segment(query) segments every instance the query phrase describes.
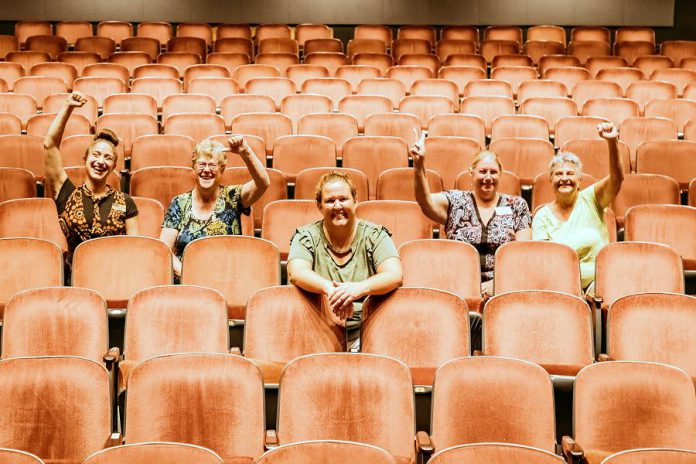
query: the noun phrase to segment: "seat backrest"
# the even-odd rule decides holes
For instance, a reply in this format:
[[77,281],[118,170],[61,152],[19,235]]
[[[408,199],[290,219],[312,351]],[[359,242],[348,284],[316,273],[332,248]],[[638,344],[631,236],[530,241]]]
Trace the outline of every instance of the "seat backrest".
[[531,185],[535,177],[539,174],[547,171],[549,160],[553,159],[554,151],[554,147],[547,139],[499,139],[495,140],[489,145],[489,149],[497,154],[504,168],[516,174],[522,184],[527,185]]
[[[288,136],[283,136],[277,139],[273,151],[273,162],[274,168],[283,172],[289,182],[294,183],[298,173],[306,168],[319,167],[331,167],[336,165],[336,147],[334,141],[328,137],[320,135],[290,135]],[[301,124],[306,120],[302,117]]]
[[229,346],[227,312],[224,298],[222,294],[210,288],[184,284],[159,286],[144,289],[137,292],[129,299],[124,338],[124,358],[131,361],[139,361],[163,354],[189,352],[226,353]]
[[396,79],[386,78],[375,78],[365,77],[359,82],[356,93],[359,95],[379,95],[384,96],[390,99],[394,108],[397,108],[399,102],[406,94],[407,90],[403,82]]
[[247,134],[259,136],[266,142],[266,154],[271,156],[275,141],[280,137],[286,135],[292,135],[292,121],[287,115],[276,113],[254,113],[246,114],[242,113],[234,117],[231,122],[231,127],[232,133],[239,134]]
[[[377,182],[377,200],[393,200],[416,201],[413,185],[413,168],[394,168],[383,171],[379,176]],[[440,193],[443,189],[443,183],[441,178],[435,171],[427,170],[426,177],[431,193]]]
[[[575,139],[567,142],[562,146],[562,151],[572,153],[578,156],[582,164],[582,171],[583,175],[588,174],[597,179],[601,179],[609,175],[609,149],[606,141],[598,139]],[[624,173],[629,173],[631,165],[628,146],[619,140],[618,145],[618,151]]]
[[460,106],[460,113],[473,114],[480,116],[484,120],[487,134],[490,134],[491,130],[492,120],[496,117],[502,115],[511,115],[515,114],[515,107],[514,102],[511,98],[496,96],[470,96],[463,99]]
[[110,308],[124,308],[128,300],[139,290],[153,286],[171,284],[173,276],[171,251],[168,246],[159,240],[140,236],[109,236],[86,241],[77,246],[74,253],[72,271],[72,282],[73,286],[89,288],[97,291],[105,297]]
[[[207,286],[219,291],[226,297],[229,319],[244,319],[245,309],[248,299],[256,290],[280,283],[280,259],[279,252],[275,245],[269,241],[252,237],[236,236],[216,236],[194,241],[188,245],[184,251],[181,282],[185,284]],[[240,264],[246,262],[254,262],[256,272],[250,273]],[[214,271],[210,267],[211,259],[218,263]]]
[[[298,123],[298,133],[305,135],[323,136],[332,140],[335,145],[336,156],[341,157],[343,150],[343,146],[348,139],[358,136],[358,125],[357,121],[352,115],[343,113],[316,113],[305,115],[301,117]],[[316,161],[324,160],[328,163],[328,158],[322,157]]]
[[359,464],[368,462],[375,464],[392,464],[396,462],[394,457],[384,450],[375,446],[353,442],[334,440],[314,440],[306,442],[293,443],[275,448],[267,452],[256,461],[257,464],[287,464],[303,462],[310,458],[322,461],[329,461],[335,459],[342,463],[349,464]]
[[137,138],[143,135],[153,135],[158,133],[159,129],[157,121],[152,115],[141,114],[114,113],[116,114],[107,114],[100,116],[96,123],[96,131],[106,128],[108,128],[114,131],[122,141],[126,156],[130,156],[132,145]]
[[631,206],[643,204],[680,204],[680,190],[679,183],[672,178],[664,175],[652,174],[626,174],[620,191],[611,206],[612,210],[616,213],[617,222],[619,226],[623,226],[625,213]]
[[585,449],[612,452],[638,448],[688,448],[694,441],[694,413],[696,405],[696,396],[691,378],[681,369],[663,364],[639,362],[617,361],[597,363],[586,367],[578,374],[574,386],[573,427],[575,441]]
[[596,280],[595,295],[603,299],[603,306],[608,307],[619,298],[631,294],[650,292],[661,292],[684,293],[683,267],[680,255],[670,246],[655,243],[641,242],[618,242],[608,244],[601,249],[596,258]]
[[[48,462],[79,463],[89,455],[104,448],[110,438],[112,421],[111,412],[110,381],[108,373],[104,366],[91,360],[75,357],[30,357],[0,360],[0,416],[4,426],[0,432],[0,439],[4,446],[29,452]],[[56,430],[61,430],[61,446],[56,446]],[[35,420],[28,420],[26,415],[30,415]]]
[[0,204],[0,237],[29,237],[51,241],[63,251],[67,251],[67,242],[59,224],[55,202],[48,198],[25,198],[7,201]]
[[170,166],[191,167],[191,154],[194,148],[193,140],[187,136],[172,134],[151,134],[140,136],[133,141],[131,153],[131,170],[134,171],[145,167],[160,166]]
[[659,140],[657,141],[647,141],[643,143],[638,147],[636,155],[636,169],[638,173],[645,173],[666,175],[674,179],[678,182],[681,189],[686,190],[692,178],[696,178],[696,141],[678,140]]
[[696,462],[696,452],[683,449],[638,449],[636,450],[629,450],[616,453],[606,458],[603,462],[603,464],[673,464],[691,464]]
[[319,439],[332,439],[347,440],[379,446],[398,459],[415,461],[415,449],[413,445],[414,421],[414,404],[411,379],[409,369],[398,360],[384,356],[366,354],[332,353],[302,356],[289,363],[283,372],[280,383],[277,436],[280,444]]
[[517,462],[521,463],[526,462],[532,462],[540,464],[560,464],[564,462],[562,458],[550,452],[526,446],[506,443],[475,443],[471,444],[455,446],[439,452],[428,461],[432,464],[447,464],[484,462],[493,464]]
[[35,197],[37,192],[35,179],[33,174],[29,170],[18,168],[2,167],[0,170],[0,203],[9,200],[23,198],[30,198]]
[[105,299],[92,290],[73,287],[43,287],[15,294],[6,305],[3,321],[5,332],[2,342],[2,358],[9,358],[25,356],[79,356],[101,363],[108,349],[108,323]]
[[459,444],[489,442],[510,442],[534,447],[551,452],[555,452],[555,429],[553,387],[547,372],[539,366],[530,362],[517,359],[485,356],[461,358],[447,362],[436,371],[433,390],[431,436],[433,446],[439,451]]
[[[361,328],[361,352],[379,354],[397,358],[411,368],[413,383],[417,385],[432,385],[435,369],[447,361],[470,354],[469,339],[469,318],[467,305],[464,300],[449,292],[427,288],[411,288],[403,287],[382,296],[374,295],[367,298],[363,306],[363,322]],[[398,323],[406,320],[411,321],[407,327]]]
[[684,128],[689,120],[696,118],[696,102],[685,98],[679,98],[673,97],[662,99],[655,98],[645,104],[645,116],[651,116],[664,117],[673,120],[676,124],[680,133],[684,133]]
[[469,170],[471,162],[480,149],[478,141],[471,138],[463,137],[439,136],[430,136],[426,139],[425,144],[427,155],[427,168],[437,173],[441,179],[442,184],[439,188],[445,190],[456,188],[456,180],[461,173]]
[[138,364],[132,371],[128,381],[128,400],[125,411],[128,425],[126,442],[130,443],[151,442],[183,442],[205,447],[215,452],[227,462],[239,457],[256,458],[263,454],[265,427],[263,398],[263,383],[259,369],[251,362],[239,356],[220,354],[188,353],[151,358]]
[[402,113],[408,113],[416,115],[420,122],[420,126],[422,130],[427,130],[429,121],[431,117],[440,114],[449,114],[454,113],[456,109],[456,105],[454,101],[447,97],[439,95],[411,95],[403,98],[399,104],[399,111]]
[[164,134],[175,134],[188,136],[197,144],[204,139],[216,135],[225,134],[225,123],[223,117],[219,115],[211,113],[180,113],[171,115],[164,121]]
[[[494,278],[494,286],[495,294],[521,290],[552,290],[579,296],[581,295],[580,276],[580,268],[577,254],[574,249],[559,243],[544,241],[512,241],[504,244],[497,249],[495,256],[496,271]],[[550,269],[555,271],[549,274]]]
[[280,200],[268,203],[264,209],[262,224],[262,238],[268,240],[277,246],[280,252],[281,259],[287,259],[287,255],[290,247],[290,242],[296,228],[303,226],[321,219],[321,215],[314,200]]
[[607,316],[607,353],[613,360],[627,360],[657,362],[678,366],[686,371],[692,378],[696,378],[696,365],[694,337],[692,333],[694,325],[692,321],[696,316],[696,297],[672,293],[640,293],[619,298],[612,303]]
[[415,115],[403,113],[377,113],[366,118],[364,132],[366,136],[389,136],[398,137],[410,144],[414,138],[414,131],[420,131],[421,127],[421,123]]
[[223,460],[215,452],[199,446],[181,443],[139,443],[112,447],[93,454],[86,459],[82,464],[115,464],[121,462],[127,462],[133,464],[148,464],[154,462],[166,462],[172,464],[184,464],[194,462],[202,464],[223,464]]
[[358,124],[358,131],[363,133],[365,119],[372,114],[381,113],[387,113],[392,111],[392,102],[388,97],[380,95],[349,95],[342,98],[339,103],[338,108],[338,112],[349,114],[355,118]]
[[367,176],[369,187],[369,198],[363,197],[360,201],[376,198],[377,190],[377,180],[380,174],[387,169],[408,166],[407,144],[401,139],[396,137],[366,136],[364,137],[355,137],[347,140],[344,146],[343,161],[343,166],[361,171]]
[[643,142],[653,140],[676,140],[678,136],[678,132],[676,124],[672,120],[661,117],[645,117],[638,117],[628,118],[623,121],[619,129],[619,139],[628,146],[631,154],[631,163],[635,167],[637,147]]
[[50,241],[31,238],[1,238],[0,243],[0,264],[6,269],[12,269],[12,272],[5,272],[0,275],[0,312],[4,312],[5,305],[12,296],[21,291],[34,288],[63,285],[63,254],[58,246]]
[[[271,286],[259,288],[249,299],[246,312],[243,356],[260,360],[286,363],[300,356],[315,353],[346,351],[346,337],[344,329],[330,313],[327,302],[322,296],[305,292],[294,286]],[[282,335],[276,330],[279,325],[284,327]]]
[[164,209],[162,205],[159,201],[150,198],[138,197],[132,197],[138,209],[138,225],[140,235],[153,238],[159,238],[164,217]]
[[483,336],[483,350],[487,355],[502,356],[526,360],[539,364],[552,374],[565,375],[575,375],[583,367],[592,363],[594,355],[592,315],[588,306],[580,297],[558,292],[539,290],[535,291],[519,291],[496,295],[487,302],[483,314],[484,325]]
[[637,205],[630,208],[627,213],[625,223],[625,241],[638,241],[662,243],[672,247],[683,257],[685,269],[690,270],[696,268],[696,223],[696,208],[690,206],[672,205]]
[[356,214],[358,217],[383,226],[392,234],[392,239],[396,247],[409,240],[419,239],[432,238],[432,221],[425,216],[416,202],[393,200],[376,200],[359,203],[356,209]]

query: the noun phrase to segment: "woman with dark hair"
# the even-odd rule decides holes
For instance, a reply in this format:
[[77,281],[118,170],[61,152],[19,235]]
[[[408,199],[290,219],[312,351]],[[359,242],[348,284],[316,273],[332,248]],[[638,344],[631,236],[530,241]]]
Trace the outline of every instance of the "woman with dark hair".
[[138,209],[130,196],[114,189],[107,182],[108,175],[114,170],[118,156],[116,148],[119,142],[118,137],[112,131],[105,129],[98,132],[86,150],[84,156],[86,175],[85,182],[81,185],[77,186],[69,179],[63,166],[60,149],[60,145],[66,125],[73,110],[84,105],[87,101],[83,95],[78,92],[73,92],[69,96],[50,127],[44,141],[45,157],[45,184],[53,193],[58,212],[60,225],[66,237],[70,254],[81,242],[94,238],[113,235],[138,235]]

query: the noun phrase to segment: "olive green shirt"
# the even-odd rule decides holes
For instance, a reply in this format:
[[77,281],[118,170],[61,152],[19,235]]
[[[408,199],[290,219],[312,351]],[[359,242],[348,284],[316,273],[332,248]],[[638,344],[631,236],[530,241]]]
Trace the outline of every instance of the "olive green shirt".
[[357,230],[351,246],[352,253],[350,259],[343,265],[336,264],[328,248],[328,242],[324,234],[321,221],[298,228],[292,238],[288,260],[301,259],[311,263],[313,271],[327,279],[339,282],[360,282],[376,274],[380,264],[389,258],[398,257],[398,252],[386,228],[363,220],[358,220]]

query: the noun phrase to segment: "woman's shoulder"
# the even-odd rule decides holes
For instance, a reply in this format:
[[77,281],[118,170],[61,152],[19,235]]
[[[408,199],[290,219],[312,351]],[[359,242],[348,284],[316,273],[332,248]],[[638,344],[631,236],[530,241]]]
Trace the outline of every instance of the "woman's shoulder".
[[317,243],[322,240],[321,221],[317,221],[297,228],[294,235],[298,235],[301,240],[309,239],[313,243]]
[[371,241],[377,241],[382,235],[391,236],[391,234],[385,226],[378,224],[362,219],[360,219],[358,225],[360,227],[362,227],[363,232],[363,236],[367,239]]

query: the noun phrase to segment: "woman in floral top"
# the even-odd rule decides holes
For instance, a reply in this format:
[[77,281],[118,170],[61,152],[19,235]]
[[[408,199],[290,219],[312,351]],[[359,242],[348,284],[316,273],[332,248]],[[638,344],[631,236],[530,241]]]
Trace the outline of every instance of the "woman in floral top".
[[[267,172],[242,136],[233,136],[228,140],[229,151],[220,143],[207,139],[197,144],[192,157],[193,176],[195,174],[196,184],[193,190],[177,196],[172,201],[165,216],[160,237],[174,252],[174,271],[177,276],[181,275],[181,257],[186,246],[192,241],[199,238],[218,235],[241,235],[241,214],[249,214],[251,205],[262,196],[270,183]],[[219,184],[227,163],[226,150],[241,157],[253,179],[242,185],[223,186]]]
[[491,296],[493,288],[494,257],[498,247],[509,241],[531,239],[531,216],[526,202],[519,196],[498,193],[498,182],[503,169],[500,161],[495,153],[487,150],[479,152],[473,160],[469,170],[472,177],[473,191],[452,190],[439,193],[431,194],[426,180],[425,161],[425,149],[421,143],[416,143],[410,150],[414,163],[416,198],[424,214],[438,223],[445,224],[446,238],[467,242],[474,246],[480,253],[482,290],[483,296]]

